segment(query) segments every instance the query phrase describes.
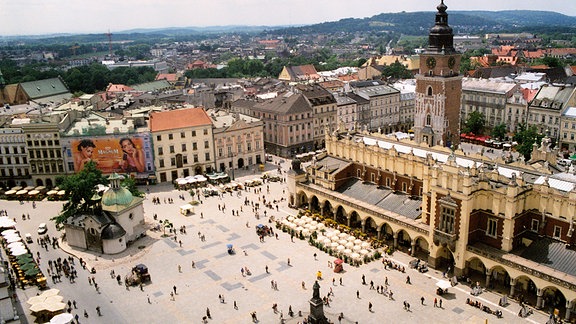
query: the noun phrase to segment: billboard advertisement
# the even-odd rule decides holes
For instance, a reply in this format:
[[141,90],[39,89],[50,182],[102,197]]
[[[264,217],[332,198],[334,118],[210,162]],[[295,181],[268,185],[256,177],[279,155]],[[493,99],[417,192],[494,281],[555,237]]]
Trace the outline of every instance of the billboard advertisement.
[[87,162],[92,161],[96,163],[97,168],[105,174],[114,173],[146,173],[153,172],[153,163],[150,146],[149,136],[136,134],[132,136],[113,136],[91,137],[85,137],[69,139],[68,147],[66,148],[69,168],[77,172],[81,170]]

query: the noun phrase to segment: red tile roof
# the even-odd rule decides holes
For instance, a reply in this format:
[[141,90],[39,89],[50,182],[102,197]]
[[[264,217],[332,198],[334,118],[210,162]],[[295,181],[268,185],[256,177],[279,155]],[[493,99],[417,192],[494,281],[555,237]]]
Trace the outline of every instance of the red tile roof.
[[165,74],[167,73],[160,73],[156,76],[156,80],[160,80],[164,79],[170,82],[174,82],[178,80],[178,78],[177,74],[173,73]]
[[112,84],[110,83],[107,88],[106,91],[109,92],[121,92],[130,91],[134,89],[130,87],[123,84]]
[[212,122],[202,106],[197,108],[188,108],[164,111],[152,113],[150,116],[149,125],[151,132],[155,132],[174,129],[180,129],[190,127],[205,126],[212,125]]

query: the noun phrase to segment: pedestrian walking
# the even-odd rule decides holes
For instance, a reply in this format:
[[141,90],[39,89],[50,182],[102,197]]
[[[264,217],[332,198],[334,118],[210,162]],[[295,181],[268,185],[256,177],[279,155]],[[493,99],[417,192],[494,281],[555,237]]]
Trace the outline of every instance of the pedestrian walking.
[[358,299],[360,299],[359,294],[360,296],[359,290],[357,290],[356,294]]
[[303,281],[302,280],[301,285],[302,289],[306,289],[305,286],[305,282]]
[[178,265],[178,272],[181,273],[182,272],[181,265]]
[[147,300],[148,304],[151,304],[151,301],[149,295],[147,295]]
[[211,316],[209,308],[207,308],[206,311],[206,315],[210,320],[211,318]]
[[77,305],[75,300],[72,301],[72,302],[74,309],[77,309]]
[[425,298],[422,296],[420,300],[421,300],[421,305],[424,305]]
[[339,283],[342,287],[343,284],[342,283],[342,277],[340,277],[339,279]]
[[370,301],[368,305],[369,311],[370,312],[372,312],[372,304]]
[[439,299],[439,308],[442,308],[442,299]]
[[172,292],[170,292],[170,296],[172,301],[174,301],[175,300],[174,295],[174,293]]
[[99,305],[98,307],[97,305],[96,309],[96,313],[97,311],[98,316],[102,316],[101,310]]
[[234,300],[233,305],[234,309],[237,310],[238,310],[237,302]]
[[406,278],[406,284],[411,284],[410,278],[408,275]]
[[173,291],[176,296],[177,293],[177,288],[174,284],[173,289]]
[[290,259],[289,257],[287,260],[287,265],[290,266],[291,266]]
[[315,253],[313,254],[314,260],[317,260],[317,253]]
[[266,264],[265,269],[266,273],[269,273],[269,269],[267,265]]
[[388,279],[386,275],[385,280],[385,285],[388,286]]
[[362,276],[362,284],[365,285],[366,285],[366,281],[364,273]]
[[438,304],[437,298],[434,298],[434,307],[436,308]]

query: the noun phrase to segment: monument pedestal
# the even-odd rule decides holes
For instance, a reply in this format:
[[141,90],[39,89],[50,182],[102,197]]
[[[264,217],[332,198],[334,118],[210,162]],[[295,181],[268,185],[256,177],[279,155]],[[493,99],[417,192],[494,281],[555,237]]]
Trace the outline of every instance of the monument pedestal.
[[314,290],[312,299],[309,301],[310,305],[310,314],[308,317],[308,323],[315,324],[327,324],[328,321],[324,314],[323,309],[323,301],[320,297],[319,290],[320,287],[317,280],[313,287]]

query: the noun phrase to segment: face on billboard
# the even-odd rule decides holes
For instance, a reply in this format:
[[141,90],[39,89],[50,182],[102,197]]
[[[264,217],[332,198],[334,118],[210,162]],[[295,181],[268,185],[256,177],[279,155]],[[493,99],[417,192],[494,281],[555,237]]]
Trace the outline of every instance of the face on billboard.
[[136,137],[125,137],[123,138],[104,138],[75,140],[71,141],[71,148],[73,152],[74,162],[74,168],[76,172],[80,171],[88,161],[92,161],[96,163],[97,168],[104,173],[109,173],[118,172],[122,173],[141,172],[145,172],[145,156],[143,148],[144,146],[143,139]]

